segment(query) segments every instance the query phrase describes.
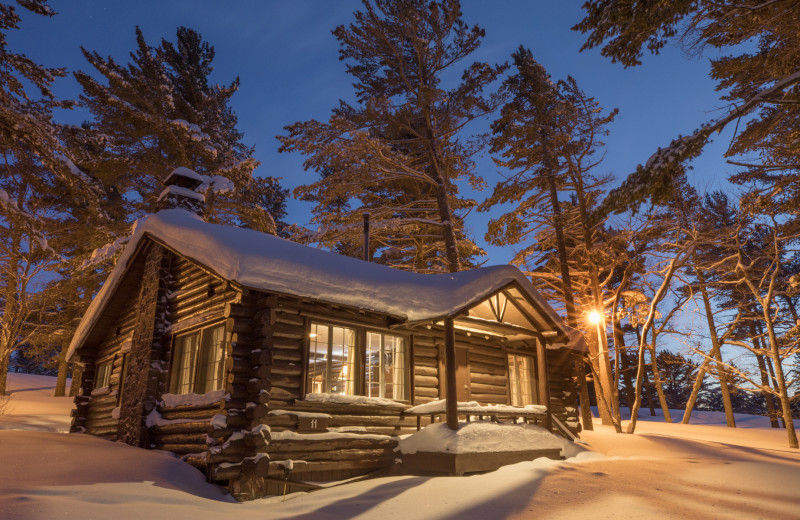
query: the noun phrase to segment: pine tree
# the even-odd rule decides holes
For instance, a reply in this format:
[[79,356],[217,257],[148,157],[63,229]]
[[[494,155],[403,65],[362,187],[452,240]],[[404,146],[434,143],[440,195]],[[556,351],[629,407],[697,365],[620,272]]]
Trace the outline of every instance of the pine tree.
[[460,82],[446,86],[459,65],[478,49],[485,31],[476,26],[470,28],[462,19],[458,0],[431,2],[420,0],[365,0],[353,23],[337,27],[333,32],[340,44],[340,59],[347,62],[347,72],[355,78],[355,105],[340,101],[327,122],[305,121],[285,127],[289,135],[281,136],[281,151],[298,151],[308,156],[304,167],[321,175],[315,183],[298,188],[296,194],[316,203],[314,221],[324,229],[316,239],[327,245],[353,252],[358,250],[362,214],[367,211],[373,219],[373,239],[380,249],[379,261],[418,271],[457,271],[470,265],[474,257],[482,253],[464,231],[463,216],[476,203],[459,195],[459,183],[466,181],[474,188],[482,186],[483,180],[475,173],[472,158],[482,143],[465,138],[464,125],[491,112],[498,103],[497,97],[483,94],[505,67],[473,62],[462,72]]
[[[238,77],[228,85],[211,84],[209,76],[213,70],[214,48],[192,29],[181,27],[177,29],[176,44],[163,39],[158,47],[148,45],[141,30],[136,28],[136,47],[127,66],[119,64],[111,58],[83,49],[83,54],[100,79],[85,72],[76,72],[75,77],[82,87],[81,104],[91,112],[94,119],[73,137],[85,151],[79,166],[110,184],[114,184],[119,192],[132,194],[132,216],[137,217],[154,210],[156,200],[163,188],[161,182],[176,166],[186,166],[205,176],[206,216],[209,221],[228,223],[274,232],[274,221],[285,214],[284,202],[287,192],[278,188],[274,178],[259,182],[252,175],[258,163],[253,157],[253,148],[242,143],[243,134],[236,129],[237,119],[229,104],[239,85]],[[277,211],[276,215],[269,214],[271,209]]]
[[[509,177],[495,186],[492,196],[479,207],[485,211],[498,204],[513,203],[514,209],[490,221],[487,240],[496,245],[524,244],[512,261],[526,267],[535,282],[549,286],[559,292],[566,309],[568,323],[576,328],[580,318],[576,310],[575,295],[580,294],[586,308],[605,310],[599,273],[601,269],[613,270],[613,262],[600,259],[602,247],[597,247],[599,223],[592,211],[608,178],[596,178],[590,172],[599,163],[595,155],[602,145],[601,137],[607,133],[606,127],[614,120],[616,110],[604,115],[595,101],[580,90],[572,77],[557,83],[552,82],[544,67],[536,62],[530,50],[520,47],[512,56],[517,71],[502,84],[510,99],[501,109],[500,116],[492,125],[491,150],[497,164],[511,171]],[[587,325],[587,341],[589,345],[601,417],[620,429],[618,400],[608,357],[599,353],[608,351],[604,335],[594,333],[598,325]],[[548,272],[540,267],[549,264],[558,268],[558,272]],[[575,279],[574,270],[580,270],[583,280]],[[572,201],[561,201],[566,192],[572,196]],[[606,330],[603,322],[599,330]]]
[[[8,49],[6,31],[18,29],[20,14],[14,5],[0,4],[0,97],[0,150],[2,154],[0,173],[0,396],[4,393],[9,360],[14,351],[30,342],[33,336],[49,326],[42,317],[52,306],[53,294],[44,287],[44,281],[58,276],[57,270],[64,260],[58,244],[67,237],[63,224],[72,207],[81,207],[96,213],[103,197],[102,187],[94,179],[77,169],[67,155],[60,138],[61,128],[51,120],[54,108],[70,108],[74,103],[56,99],[50,88],[54,80],[65,75],[64,69],[46,68]],[[28,0],[17,4],[38,15],[51,16],[55,14],[43,0]]]
[[684,174],[686,161],[700,154],[712,135],[732,122],[748,117],[744,131],[736,135],[727,153],[728,157],[755,154],[755,161],[733,163],[753,167],[734,177],[737,182],[756,182],[762,187],[762,195],[779,196],[792,208],[800,190],[800,177],[796,173],[800,158],[800,149],[796,136],[800,105],[800,69],[798,58],[800,39],[797,27],[800,22],[800,3],[783,0],[752,0],[644,2],[631,2],[627,0],[591,0],[584,3],[585,18],[573,28],[588,34],[583,49],[601,46],[602,54],[627,66],[639,65],[645,49],[656,54],[670,41],[680,38],[690,49],[702,51],[707,46],[722,51],[719,57],[712,58],[710,74],[732,107],[727,113],[658,151],[617,189],[607,204],[608,211],[629,207],[648,199],[663,200],[669,197],[670,177]]

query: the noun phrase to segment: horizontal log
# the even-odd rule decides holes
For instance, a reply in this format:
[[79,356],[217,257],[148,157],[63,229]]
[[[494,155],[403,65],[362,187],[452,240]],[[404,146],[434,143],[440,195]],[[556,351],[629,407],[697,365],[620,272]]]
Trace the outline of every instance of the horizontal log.
[[[315,439],[304,440],[302,437],[289,440],[277,440],[271,441],[269,448],[269,452],[275,454],[280,454],[293,451],[310,452],[318,451],[323,452],[338,450],[353,449],[392,449],[397,446],[397,440],[393,439],[378,440],[376,439],[360,439],[351,437],[326,440],[313,440]],[[282,454],[281,458],[286,458]]]
[[436,377],[438,380],[438,365],[434,367],[432,366],[427,366],[416,364],[414,367],[414,376],[425,376]]
[[270,393],[270,397],[273,399],[288,400],[301,398],[299,389],[288,389],[277,387],[273,387]]
[[277,326],[278,324],[291,326],[296,328],[303,329],[305,325],[305,320],[301,316],[297,315],[288,314],[284,312],[277,312],[276,311],[274,321]]
[[241,464],[226,465],[213,465],[210,472],[212,481],[219,481],[230,480],[239,477],[241,473]]
[[483,394],[472,392],[470,398],[482,404],[508,404],[508,400],[507,395],[495,394]]
[[272,366],[271,373],[272,375],[294,377],[302,375],[303,370],[302,366],[298,365],[291,365],[284,363],[280,364],[275,364]]
[[281,362],[302,363],[303,355],[300,349],[285,350],[281,349],[274,349],[273,351],[272,358],[274,363],[277,364]]
[[200,433],[207,434],[210,426],[210,420],[208,421],[200,421],[183,423],[158,425],[152,427],[152,432],[156,435],[165,435],[179,433]]
[[416,424],[416,417],[410,417],[403,419],[399,417],[381,416],[345,415],[332,415],[328,422],[328,427],[361,426],[392,427],[412,426]]
[[225,320],[225,328],[226,332],[230,333],[243,334],[252,334],[253,330],[253,324],[248,320],[242,320],[230,317]]
[[505,367],[507,364],[507,358],[500,356],[495,357],[476,352],[470,351],[469,356],[470,363],[475,362],[488,365],[498,366]]
[[352,461],[373,460],[388,457],[392,452],[386,449],[343,449],[339,450],[325,452],[319,451],[302,451],[284,452],[276,453],[273,458],[277,459],[290,460],[321,461]]
[[227,402],[225,399],[221,399],[221,400],[206,404],[182,405],[168,407],[161,404],[157,405],[157,409],[160,413],[167,412],[178,412],[187,411],[206,410],[213,411],[214,414],[226,408]]
[[471,385],[482,384],[488,385],[499,386],[505,388],[507,380],[505,375],[495,375],[476,373],[470,373],[470,379]]
[[296,389],[300,388],[301,382],[301,378],[297,376],[289,376],[279,375],[273,374],[271,378],[272,387],[279,387],[284,388],[288,390]]
[[177,454],[200,453],[206,449],[206,444],[197,444],[193,443],[187,444],[172,444],[157,442],[151,442],[151,448],[172,452]]
[[215,415],[220,413],[220,409],[216,408],[198,408],[200,409],[186,410],[177,410],[165,409],[159,413],[161,414],[163,418],[168,420],[179,419],[189,419],[208,420]]
[[155,435],[152,442],[165,445],[171,444],[188,445],[195,445],[202,446],[203,450],[207,444],[207,435],[205,431],[198,433],[173,433],[162,435]]
[[418,397],[425,397],[435,399],[439,399],[439,390],[437,386],[436,388],[430,387],[425,387],[415,386],[414,391],[414,395]]
[[413,347],[415,360],[417,357],[438,358],[438,348],[432,345],[428,346],[418,344],[416,339]]
[[508,372],[507,365],[494,365],[479,363],[470,360],[470,369],[471,373],[477,373],[493,375],[497,375],[506,376]]
[[487,384],[471,383],[470,385],[470,389],[472,393],[481,394],[493,394],[507,395],[507,390],[505,386],[500,386]]
[[438,387],[439,383],[438,377],[424,376],[414,374],[414,386],[433,387]]
[[254,309],[251,307],[246,305],[231,303],[229,302],[225,304],[223,314],[226,318],[230,317],[239,318],[244,318],[248,321],[252,321],[252,317],[254,313]]
[[109,418],[97,419],[93,420],[88,417],[84,425],[90,432],[104,428],[115,428],[119,425],[119,420],[108,417]]
[[[336,471],[362,469],[367,470],[387,467],[393,463],[394,456],[358,461],[335,461],[331,462],[323,461],[312,461],[302,466],[297,466],[293,472],[295,475],[315,471]],[[269,475],[283,475],[283,469],[276,465],[270,465]]]

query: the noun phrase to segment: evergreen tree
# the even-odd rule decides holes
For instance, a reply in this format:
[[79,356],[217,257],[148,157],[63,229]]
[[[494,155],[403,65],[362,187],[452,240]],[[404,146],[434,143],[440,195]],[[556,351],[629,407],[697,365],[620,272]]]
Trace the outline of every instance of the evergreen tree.
[[[91,212],[98,212],[103,189],[89,176],[78,170],[66,155],[60,139],[61,128],[51,120],[54,108],[70,108],[73,103],[56,99],[49,87],[55,79],[65,75],[64,69],[44,68],[23,55],[10,51],[5,33],[18,28],[20,16],[16,6],[3,3],[0,7],[0,100],[0,147],[2,154],[0,173],[0,395],[4,394],[8,364],[13,352],[23,345],[29,344],[33,336],[49,326],[42,317],[52,306],[53,293],[43,289],[47,279],[58,278],[57,270],[63,263],[60,246],[68,238],[64,223],[73,207],[82,207]],[[19,6],[39,15],[51,16],[55,14],[43,0],[18,1]]]
[[156,200],[163,188],[161,182],[176,166],[186,166],[206,176],[206,218],[211,221],[235,224],[275,233],[274,221],[284,215],[285,191],[278,188],[275,179],[260,181],[254,179],[253,172],[259,163],[253,158],[253,148],[242,143],[243,134],[236,129],[237,118],[228,103],[240,84],[238,78],[228,85],[211,84],[209,76],[213,70],[214,48],[192,29],[181,27],[177,29],[176,44],[163,39],[158,47],[148,45],[141,30],[136,28],[137,46],[127,66],[119,64],[111,58],[83,49],[84,56],[101,79],[96,78],[85,72],[76,72],[75,77],[82,87],[81,104],[91,112],[94,119],[73,137],[84,152],[80,166],[128,195],[134,217],[154,210]]
[[796,173],[800,158],[800,147],[795,136],[800,109],[800,68],[798,64],[800,3],[784,0],[751,0],[644,2],[631,2],[627,0],[591,0],[584,3],[585,18],[573,28],[589,35],[582,49],[600,46],[602,54],[628,67],[640,64],[645,49],[656,54],[671,40],[679,38],[691,49],[701,50],[707,46],[728,52],[711,59],[711,77],[718,81],[718,90],[725,92],[722,98],[734,108],[689,135],[677,139],[654,155],[614,193],[607,206],[611,210],[632,205],[652,197],[659,201],[669,196],[670,177],[683,174],[685,161],[699,154],[711,136],[732,122],[748,117],[744,131],[737,134],[727,152],[727,156],[755,154],[755,162],[738,163],[753,167],[733,178],[738,182],[757,182],[763,194],[781,198],[792,209],[800,191],[800,177]]
[[475,256],[482,253],[465,234],[463,216],[476,203],[459,195],[459,183],[466,180],[474,189],[484,183],[474,170],[473,157],[482,143],[464,137],[464,125],[491,112],[498,103],[496,96],[484,96],[484,91],[505,68],[476,62],[464,69],[459,82],[446,86],[462,62],[478,49],[485,31],[476,26],[470,28],[462,19],[458,0],[431,2],[420,0],[365,0],[353,23],[337,27],[333,32],[340,44],[340,59],[348,62],[346,71],[355,78],[355,105],[340,101],[327,122],[305,121],[285,127],[289,135],[281,136],[281,151],[298,151],[308,156],[304,168],[316,171],[321,177],[312,184],[298,188],[295,194],[316,203],[314,222],[320,225],[323,232],[314,239],[343,251],[358,252],[362,214],[367,211],[373,219],[373,241],[380,247],[379,261],[418,271],[457,271],[471,264]]
[[[517,72],[505,80],[503,87],[510,99],[501,109],[500,116],[492,125],[492,148],[496,163],[512,172],[507,179],[497,184],[491,197],[480,206],[483,211],[502,203],[514,203],[513,209],[490,221],[487,239],[495,245],[525,244],[512,261],[526,267],[533,280],[550,287],[560,293],[571,326],[578,327],[579,316],[576,311],[575,294],[581,295],[586,308],[604,311],[600,269],[613,270],[614,262],[604,256],[598,242],[600,225],[592,211],[608,178],[597,178],[590,172],[600,162],[594,156],[603,144],[600,140],[617,111],[604,114],[598,104],[579,89],[573,78],[553,84],[544,67],[536,62],[530,50],[521,47],[512,55]],[[608,351],[603,335],[594,332],[598,326],[605,331],[605,324],[587,324],[587,337],[601,416],[605,423],[620,425],[618,403],[609,358],[598,353]],[[541,269],[548,263],[558,268],[557,273]],[[565,192],[572,196],[572,201],[562,201]],[[572,270],[580,270],[581,280],[576,279]]]

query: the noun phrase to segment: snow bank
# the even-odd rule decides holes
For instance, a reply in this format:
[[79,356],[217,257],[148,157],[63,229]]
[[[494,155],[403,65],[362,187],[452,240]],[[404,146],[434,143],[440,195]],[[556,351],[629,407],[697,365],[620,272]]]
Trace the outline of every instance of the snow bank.
[[[71,423],[70,412],[74,405],[73,397],[53,397],[56,381],[56,377],[37,375],[13,373],[8,374],[7,385],[8,403],[4,411],[0,416],[0,430],[29,430],[55,432],[68,432]],[[70,389],[71,379],[66,381],[66,390]]]
[[387,399],[362,396],[324,393],[310,393],[305,395],[304,401],[323,402],[341,404],[367,405],[406,409],[405,406],[395,401]]
[[190,394],[163,394],[161,397],[162,402],[165,407],[188,406],[195,406],[210,405],[218,402],[228,397],[224,389],[220,389],[203,394],[188,393]]
[[207,223],[192,213],[179,209],[166,209],[136,222],[131,239],[109,277],[85,314],[70,345],[68,356],[84,341],[123,275],[140,240],[148,234],[180,253],[204,265],[223,278],[254,289],[294,295],[379,312],[407,321],[437,320],[451,315],[509,285],[515,283],[532,299],[549,321],[556,324],[562,334],[566,334],[566,325],[518,268],[508,265],[488,267],[447,274],[421,274],[403,271],[313,248],[249,229]]
[[506,424],[483,421],[469,422],[460,422],[457,430],[452,430],[444,423],[437,423],[427,426],[418,432],[401,440],[398,445],[400,453],[409,454],[424,452],[473,453],[517,451],[540,449],[562,449],[563,440],[541,427],[527,424]]
[[[541,405],[528,405],[521,407],[506,405],[482,405],[475,401],[468,402],[457,402],[457,409],[459,414],[484,415],[526,413],[537,413],[544,414],[547,410],[545,406]],[[446,400],[436,400],[424,404],[415,406],[406,410],[406,413],[423,415],[426,414],[443,414],[446,410]]]

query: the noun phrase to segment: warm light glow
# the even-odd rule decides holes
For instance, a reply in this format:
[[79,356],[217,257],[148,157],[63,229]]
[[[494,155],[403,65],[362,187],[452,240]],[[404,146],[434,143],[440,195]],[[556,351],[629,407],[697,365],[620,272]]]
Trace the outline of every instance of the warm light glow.
[[310,338],[314,338],[318,336],[317,335],[316,333],[310,333],[309,336]]
[[599,324],[601,320],[601,316],[599,312],[595,311],[591,311],[588,315],[588,318],[591,323],[595,324]]

